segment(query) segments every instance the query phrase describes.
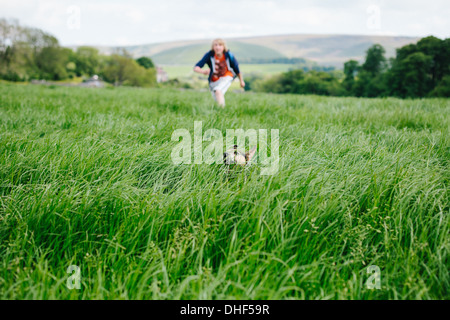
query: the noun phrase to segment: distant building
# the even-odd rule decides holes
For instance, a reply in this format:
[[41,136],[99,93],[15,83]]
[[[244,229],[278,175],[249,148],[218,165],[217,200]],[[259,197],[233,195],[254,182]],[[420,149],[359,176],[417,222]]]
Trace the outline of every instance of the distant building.
[[163,82],[167,82],[169,79],[168,75],[166,71],[164,71],[162,67],[157,67],[157,82],[159,83]]
[[90,78],[86,80],[82,83],[81,82],[80,86],[89,87],[104,87],[104,82],[97,76],[99,75],[95,75]]

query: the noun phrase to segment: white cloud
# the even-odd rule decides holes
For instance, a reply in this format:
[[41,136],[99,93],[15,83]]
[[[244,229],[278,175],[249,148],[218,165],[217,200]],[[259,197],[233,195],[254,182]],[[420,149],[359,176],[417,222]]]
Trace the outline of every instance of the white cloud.
[[132,23],[139,23],[144,21],[145,17],[144,13],[142,11],[134,10],[128,10],[130,11],[126,12],[126,16],[130,19]]

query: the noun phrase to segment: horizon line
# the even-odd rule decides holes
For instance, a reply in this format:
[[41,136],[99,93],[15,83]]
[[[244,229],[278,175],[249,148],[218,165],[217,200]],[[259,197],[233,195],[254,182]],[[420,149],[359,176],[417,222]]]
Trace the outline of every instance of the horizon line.
[[[430,36],[435,36],[431,34],[424,36],[417,36],[381,34],[357,34],[319,33],[288,33],[284,34],[270,34],[264,35],[246,36],[221,37],[228,41],[243,39],[258,38],[276,37],[295,36],[312,36],[335,37],[339,36],[350,37],[375,37],[380,38],[384,37],[393,38],[406,38],[417,39]],[[155,42],[150,42],[137,44],[115,45],[76,44],[60,45],[66,47],[79,47],[83,46],[117,48],[122,48],[131,47],[163,44],[179,42],[197,42],[212,41],[215,37],[205,38],[183,39],[171,40]]]

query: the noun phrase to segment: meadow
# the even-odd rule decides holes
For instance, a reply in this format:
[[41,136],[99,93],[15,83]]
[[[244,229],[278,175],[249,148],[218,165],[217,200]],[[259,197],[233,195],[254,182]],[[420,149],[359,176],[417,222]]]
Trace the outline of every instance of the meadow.
[[[449,299],[449,220],[450,99],[418,99],[414,100],[341,98],[313,96],[241,93],[228,92],[226,109],[216,108],[208,92],[168,89],[111,88],[98,89],[1,83],[0,88],[0,298],[5,299]],[[280,164],[278,174],[262,177],[258,163],[243,169],[228,170],[221,165],[173,165],[170,155],[175,142],[171,141],[172,132],[180,127],[193,131],[194,121],[203,121],[203,129],[280,129]],[[71,274],[66,271],[73,264],[81,270],[81,289],[69,289],[66,284]],[[381,288],[369,289],[369,265],[379,267]]]

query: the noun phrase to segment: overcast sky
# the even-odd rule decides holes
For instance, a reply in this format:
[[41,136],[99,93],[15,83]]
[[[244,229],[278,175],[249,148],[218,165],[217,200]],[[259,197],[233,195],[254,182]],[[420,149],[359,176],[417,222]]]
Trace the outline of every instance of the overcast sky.
[[223,38],[246,36],[305,33],[320,34],[363,34],[420,36],[433,35],[443,38],[450,38],[450,0],[340,0],[280,0],[276,1],[256,0],[130,0],[125,1],[103,0],[41,0],[0,0],[0,17],[9,18],[17,18],[21,24],[40,28],[56,36],[63,45],[120,45],[143,44],[176,40]]

